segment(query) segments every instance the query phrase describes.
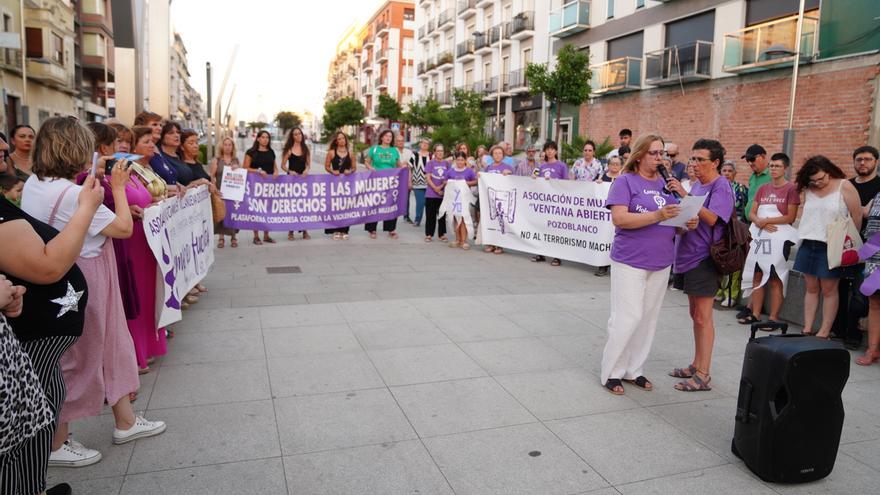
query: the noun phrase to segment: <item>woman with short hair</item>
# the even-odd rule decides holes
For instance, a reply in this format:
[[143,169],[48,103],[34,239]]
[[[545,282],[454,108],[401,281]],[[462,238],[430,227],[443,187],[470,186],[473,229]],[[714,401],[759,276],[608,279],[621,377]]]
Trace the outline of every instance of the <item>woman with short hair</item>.
[[623,380],[645,390],[651,390],[654,386],[643,374],[644,365],[651,348],[674,256],[675,227],[659,225],[663,221],[678,216],[680,209],[673,196],[666,191],[662,176],[657,172],[664,147],[663,137],[655,134],[648,134],[639,137],[620,177],[612,183],[606,204],[611,213],[615,234],[610,255],[613,268],[611,272],[610,317],[607,324],[608,338],[603,352],[600,377],[600,382],[611,394],[624,395]]

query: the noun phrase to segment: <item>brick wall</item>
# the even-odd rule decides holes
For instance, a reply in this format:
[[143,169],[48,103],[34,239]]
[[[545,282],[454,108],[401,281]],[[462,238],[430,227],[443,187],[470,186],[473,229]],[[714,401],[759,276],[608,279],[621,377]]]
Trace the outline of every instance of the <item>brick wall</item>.
[[[618,130],[627,127],[633,130],[635,137],[644,132],[657,131],[668,141],[677,143],[685,155],[695,140],[702,137],[718,139],[727,148],[727,158],[737,160],[739,180],[746,182],[751,171],[741,156],[750,144],[761,143],[770,154],[781,150],[783,131],[787,126],[791,79],[789,68],[693,83],[684,84],[684,95],[679,86],[666,87],[598,97],[580,108],[580,133],[599,141],[610,135],[615,143]],[[796,133],[793,161],[794,172],[807,157],[816,154],[825,154],[849,175],[853,175],[851,153],[857,147],[868,143],[872,117],[878,98],[875,92],[880,66],[876,57],[863,57],[853,60],[825,62],[802,66],[798,82],[794,121]],[[878,142],[875,135],[871,142]]]

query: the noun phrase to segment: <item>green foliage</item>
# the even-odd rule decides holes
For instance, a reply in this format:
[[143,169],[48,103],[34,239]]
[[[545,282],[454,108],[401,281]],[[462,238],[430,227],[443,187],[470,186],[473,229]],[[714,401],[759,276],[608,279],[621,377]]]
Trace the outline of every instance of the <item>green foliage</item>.
[[548,65],[529,63],[526,69],[526,78],[529,82],[531,94],[543,93],[545,98],[552,103],[555,108],[555,123],[556,129],[555,136],[559,136],[560,120],[560,112],[562,104],[578,106],[587,101],[590,94],[590,87],[591,72],[589,68],[589,57],[587,53],[579,50],[571,44],[566,44],[556,54],[556,67],[551,71]]
[[407,111],[402,114],[402,121],[408,126],[420,128],[423,133],[427,132],[428,128],[435,127],[443,124],[444,118],[444,111],[441,109],[440,104],[433,96],[429,96],[427,99],[410,103]]
[[247,123],[247,128],[252,130],[253,131],[257,131],[265,128],[268,127],[268,123],[259,121],[253,121]]
[[357,99],[351,97],[347,97],[338,100],[325,102],[324,109],[323,124],[325,137],[346,126],[356,126],[361,124],[364,118],[365,112],[363,104]]
[[452,108],[437,113],[438,123],[430,134],[432,141],[441,143],[450,151],[455,145],[461,142],[467,143],[470,149],[474,150],[477,145],[491,143],[491,137],[485,134],[485,122],[488,115],[482,107],[482,94],[470,91],[454,90],[453,95],[454,102]]
[[276,114],[274,121],[282,131],[286,134],[289,129],[302,126],[302,120],[300,116],[294,112],[288,111],[281,111]]
[[[561,143],[561,148],[562,154],[565,158],[564,161],[570,166],[583,154],[582,150],[584,145],[590,138],[586,136],[577,135],[572,137],[571,143]],[[602,143],[596,142],[595,155],[598,158],[604,157],[614,149],[610,136],[606,136]]]
[[207,162],[207,145],[205,144],[200,144],[199,147],[199,151],[198,162],[204,164],[208,163]]
[[379,96],[378,101],[377,116],[389,121],[389,127],[391,121],[399,121],[403,113],[402,107],[396,99],[382,92]]

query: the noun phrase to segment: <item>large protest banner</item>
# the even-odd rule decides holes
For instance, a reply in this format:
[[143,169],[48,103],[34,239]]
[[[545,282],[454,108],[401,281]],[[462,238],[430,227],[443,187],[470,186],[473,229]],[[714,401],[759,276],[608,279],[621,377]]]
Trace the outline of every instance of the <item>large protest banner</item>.
[[480,227],[483,243],[598,266],[610,265],[609,255],[614,232],[610,212],[605,206],[610,185],[606,183],[597,184],[592,182],[538,179],[485,173],[480,175],[479,186],[481,222]]
[[408,169],[390,169],[336,176],[328,174],[312,175],[304,177],[293,176],[263,177],[253,173],[249,174],[243,200],[239,202],[227,201],[227,215],[223,224],[230,228],[277,231],[337,228],[366,223],[392,219],[405,214],[408,191]]
[[186,195],[181,198],[176,197],[167,199],[144,210],[143,226],[149,246],[158,263],[158,274],[161,279],[157,295],[157,308],[158,326],[164,326],[181,320],[181,301],[194,286],[203,279],[214,262],[213,243],[214,226],[212,216],[210,197],[207,186],[187,190]]

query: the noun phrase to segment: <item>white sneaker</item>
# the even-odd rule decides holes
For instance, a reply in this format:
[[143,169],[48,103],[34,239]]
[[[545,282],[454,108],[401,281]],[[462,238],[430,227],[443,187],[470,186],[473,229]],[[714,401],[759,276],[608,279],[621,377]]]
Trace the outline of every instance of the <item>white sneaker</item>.
[[134,426],[127,430],[114,429],[113,438],[113,443],[118,445],[126,443],[137,439],[149,437],[161,434],[165,431],[166,427],[165,423],[161,421],[149,421],[141,416],[136,416],[136,420]]
[[82,467],[91,465],[97,463],[101,460],[102,455],[99,451],[87,448],[72,438],[68,438],[59,450],[51,452],[48,463],[48,467]]

